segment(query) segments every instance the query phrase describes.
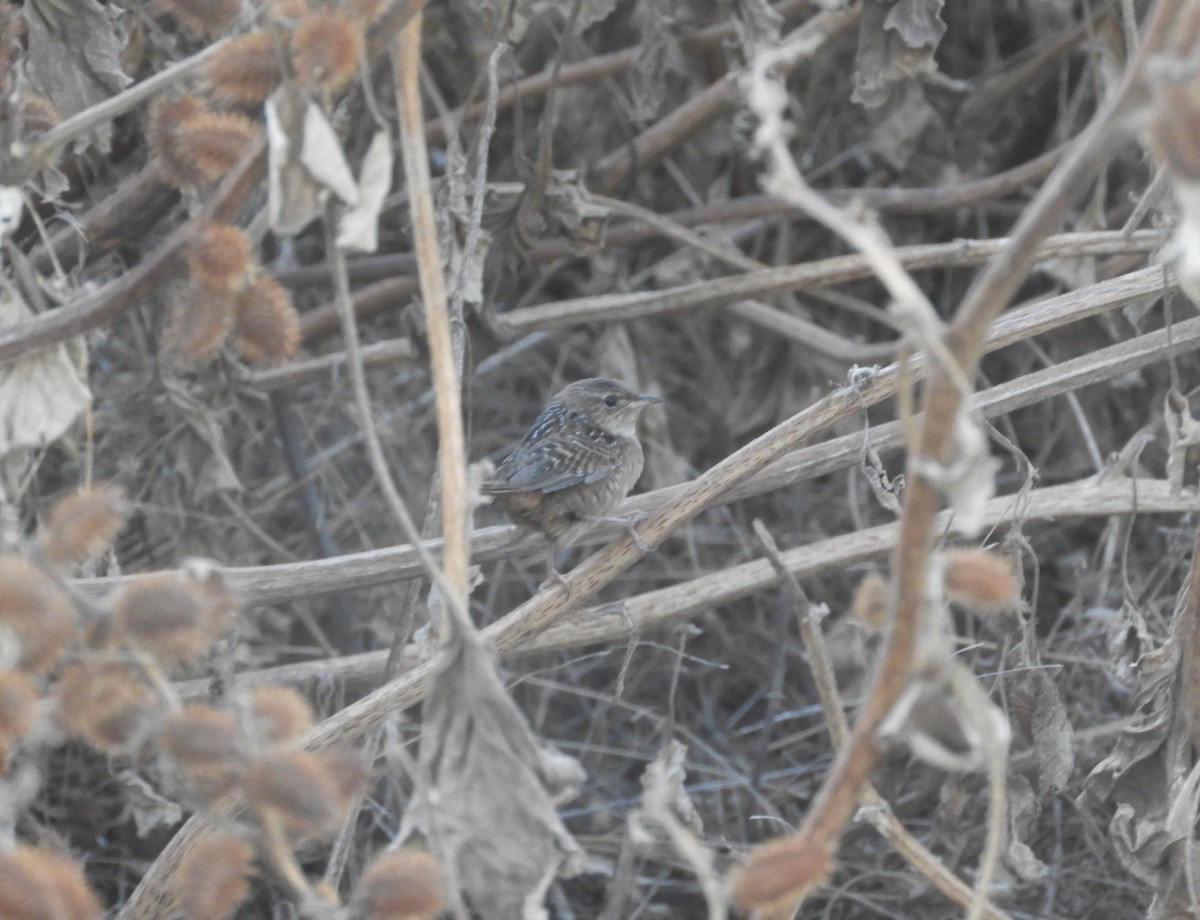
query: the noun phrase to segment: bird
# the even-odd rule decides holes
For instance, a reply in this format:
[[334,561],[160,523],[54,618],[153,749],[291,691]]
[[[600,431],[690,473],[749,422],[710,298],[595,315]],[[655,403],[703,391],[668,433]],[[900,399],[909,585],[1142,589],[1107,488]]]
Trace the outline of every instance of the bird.
[[[662,401],[660,397],[634,391],[621,382],[607,378],[590,378],[571,383],[558,392],[534,422],[522,441],[498,466],[493,477],[482,484],[483,494],[491,495],[512,521],[527,530],[541,533],[551,542],[547,574],[566,584],[556,565],[557,554],[601,520],[618,520],[607,517],[636,483],[644,466],[643,450],[636,431],[639,415],[648,406]],[[637,521],[620,520],[643,547],[632,525]]]

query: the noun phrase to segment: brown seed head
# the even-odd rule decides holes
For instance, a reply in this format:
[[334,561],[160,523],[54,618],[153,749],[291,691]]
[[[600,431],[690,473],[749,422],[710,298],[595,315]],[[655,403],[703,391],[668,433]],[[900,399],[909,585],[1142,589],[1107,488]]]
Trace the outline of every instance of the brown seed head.
[[38,699],[38,694],[30,678],[17,670],[0,672],[0,772],[6,771],[13,750],[32,725]]
[[265,30],[257,30],[232,39],[216,52],[206,66],[206,74],[210,84],[214,101],[223,105],[261,104],[282,83],[283,75],[275,43]]
[[18,665],[21,669],[34,674],[44,673],[58,661],[68,643],[75,637],[78,626],[74,610],[69,600],[54,584],[50,577],[28,561],[19,557],[0,557],[0,629],[6,629],[19,642],[20,650]]
[[185,576],[174,572],[159,572],[137,578],[116,591],[112,600],[113,621],[116,632],[129,638],[163,662],[170,664],[191,661],[200,656],[228,625],[230,610],[229,598],[219,588],[200,584]]
[[251,709],[256,730],[262,742],[268,744],[281,744],[297,740],[313,723],[313,712],[307,701],[294,690],[288,687],[267,685],[254,689],[251,701]]
[[873,632],[881,631],[886,624],[889,594],[889,587],[887,579],[877,572],[870,572],[860,581],[854,593],[851,609],[854,618]]
[[345,86],[357,73],[358,63],[363,51],[364,41],[361,24],[352,17],[340,11],[320,10],[308,14],[300,19],[293,36],[293,68],[301,85],[333,92]]
[[984,549],[952,549],[945,553],[945,586],[947,594],[951,599],[981,614],[997,613],[1013,607],[1019,599],[1020,583],[1009,560],[998,554]]
[[103,484],[98,486],[81,488],[59,500],[51,510],[39,534],[41,545],[47,557],[58,563],[81,562],[98,554],[111,542],[123,525],[128,513],[128,505],[123,490],[113,484]]
[[225,291],[205,286],[189,285],[176,305],[164,334],[164,351],[198,361],[207,361],[215,355],[233,327],[235,306],[235,296]]
[[185,119],[176,130],[171,151],[175,158],[168,171],[168,178],[179,177],[191,185],[220,179],[236,165],[248,147],[259,134],[259,127],[245,116],[229,112],[225,113],[203,112]]
[[337,778],[324,759],[300,750],[270,752],[252,762],[243,779],[243,789],[256,809],[269,809],[277,815],[288,833],[295,837],[305,837],[331,831],[339,825],[344,808],[350,803]]
[[233,715],[202,704],[189,704],[168,720],[159,738],[160,748],[176,762],[191,787],[208,802],[230,791],[241,776],[244,764],[244,757],[241,738],[237,721]]
[[732,880],[735,900],[742,909],[751,909],[774,916],[791,916],[790,911],[831,873],[834,863],[829,848],[800,834],[767,842],[755,848]]
[[444,885],[439,864],[431,854],[414,848],[405,848],[394,852],[384,853],[376,858],[363,874],[354,894],[354,902],[357,913],[365,920],[432,920],[444,911]]
[[196,842],[181,860],[175,880],[176,895],[186,920],[228,920],[248,897],[250,890],[250,879],[255,875],[253,846],[245,840],[229,832],[212,832]]
[[182,148],[179,138],[179,131],[186,120],[207,111],[200,99],[190,93],[174,98],[158,98],[151,107],[149,137],[156,164],[165,181],[177,187],[200,182],[202,178],[194,170],[190,158]]
[[99,902],[87,883],[77,862],[50,850],[21,845],[0,853],[0,916],[8,920],[100,920],[102,912]]
[[209,223],[198,233],[189,246],[187,259],[190,275],[198,285],[224,291],[231,292],[242,287],[250,274],[257,266],[253,245],[248,237],[238,228],[229,224]]
[[240,293],[235,306],[235,343],[247,360],[252,362],[271,364],[282,362],[294,356],[298,350],[300,339],[299,319],[286,289],[274,278],[268,275],[261,275]]
[[90,660],[74,664],[65,669],[56,688],[56,718],[67,732],[83,739],[99,750],[112,753],[126,749],[143,737],[157,719],[161,707],[135,671],[124,663],[108,660]]

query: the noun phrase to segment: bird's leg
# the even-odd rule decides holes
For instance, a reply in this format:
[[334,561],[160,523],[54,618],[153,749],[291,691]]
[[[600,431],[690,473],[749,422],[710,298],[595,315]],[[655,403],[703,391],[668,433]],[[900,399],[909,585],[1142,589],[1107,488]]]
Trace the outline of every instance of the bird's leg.
[[648,512],[639,511],[633,513],[627,517],[605,516],[598,516],[590,517],[589,521],[611,523],[621,526],[630,537],[638,548],[644,553],[649,553],[653,551],[652,547],[644,541],[635,527],[649,517]]
[[557,568],[556,562],[558,553],[560,548],[557,542],[552,542],[548,551],[547,564],[547,579],[543,582],[542,587],[549,585],[553,581],[557,582],[560,586],[564,588],[569,596],[571,592],[571,586],[564,576]]

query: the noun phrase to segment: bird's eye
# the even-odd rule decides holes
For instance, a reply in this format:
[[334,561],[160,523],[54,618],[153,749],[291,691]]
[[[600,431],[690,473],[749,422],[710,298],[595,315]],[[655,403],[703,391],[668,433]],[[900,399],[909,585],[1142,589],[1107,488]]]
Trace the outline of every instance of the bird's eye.
[[607,407],[612,408],[616,406],[618,402],[618,399],[616,395],[609,395],[604,398],[604,403]]

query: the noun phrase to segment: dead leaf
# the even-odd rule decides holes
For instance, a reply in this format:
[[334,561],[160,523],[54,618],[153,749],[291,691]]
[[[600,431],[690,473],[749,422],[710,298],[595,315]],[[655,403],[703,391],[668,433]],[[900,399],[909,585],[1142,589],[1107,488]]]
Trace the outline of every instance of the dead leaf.
[[458,629],[443,649],[443,660],[432,680],[427,700],[420,758],[426,775],[432,777],[428,808],[418,804],[405,820],[423,829],[447,875],[463,889],[475,913],[486,920],[543,917],[542,900],[554,877],[576,873],[583,852],[560,820],[554,806],[559,790],[548,788],[553,777],[580,776],[580,771],[564,771],[561,755],[548,759],[525,719],[506,693],[491,655],[475,632]]
[[891,100],[887,114],[874,130],[869,145],[870,151],[890,167],[898,171],[906,170],[914,156],[920,151],[922,141],[927,131],[940,120],[940,116],[929,102],[922,87],[916,84],[904,84]]
[[642,806],[628,818],[632,838],[648,842],[654,841],[649,829],[656,826],[664,832],[675,850],[691,869],[700,885],[708,906],[708,918],[726,917],[724,887],[715,866],[713,853],[698,836],[703,830],[703,821],[686,791],[684,766],[688,749],[681,743],[673,740],[667,743],[642,774],[643,791]]
[[372,139],[361,165],[358,183],[359,200],[357,204],[345,212],[340,221],[337,242],[338,247],[346,251],[375,252],[378,247],[378,226],[379,216],[392,184],[394,158],[390,136],[387,131],[378,131]]
[[552,230],[557,225],[572,240],[586,245],[598,242],[611,214],[610,208],[596,202],[584,183],[582,173],[577,170],[553,170],[545,195],[545,214]]
[[23,210],[24,199],[20,189],[13,187],[0,187],[0,243],[19,227]]
[[1173,388],[1167,394],[1164,406],[1164,420],[1168,438],[1168,457],[1166,465],[1166,477],[1170,485],[1172,494],[1178,495],[1182,492],[1186,470],[1186,462],[1189,449],[1200,445],[1200,423],[1192,416],[1188,401],[1177,389]]
[[336,134],[318,105],[307,99],[294,85],[286,84],[275,91],[264,105],[268,142],[268,210],[272,229],[281,234],[297,234],[320,214],[325,198],[330,190],[351,207],[358,203],[359,191]]
[[[69,5],[42,0],[27,0],[25,7],[28,47],[26,58],[30,81],[40,94],[48,98],[62,118],[69,117],[108,99],[133,81],[121,68],[120,56],[127,40],[118,20],[122,11],[115,6],[105,6],[94,0],[73,0]],[[94,141],[101,152],[107,153],[111,147],[112,125],[105,121],[90,137],[76,142],[75,148],[80,151]]]
[[[503,40],[514,44],[521,41],[531,23],[540,17],[552,15],[555,25],[562,25],[570,5],[557,0],[479,0],[476,9],[493,24],[502,23],[507,27]],[[579,34],[591,25],[607,17],[616,8],[616,0],[581,0],[575,24],[574,34]]]
[[163,797],[145,780],[129,769],[117,771],[114,777],[120,786],[122,793],[122,811],[117,821],[133,820],[138,838],[144,838],[153,831],[161,827],[173,827],[182,820],[183,812],[179,804]]
[[686,65],[675,27],[679,6],[671,0],[643,0],[633,7],[633,22],[641,39],[639,53],[630,72],[630,93],[633,104],[633,119],[639,123],[646,123],[657,116],[668,92],[668,81],[687,74]]
[[337,195],[345,203],[354,207],[358,202],[358,187],[345,156],[341,143],[321,108],[314,102],[309,102],[305,111],[303,125],[303,138],[300,157],[302,163],[314,179]]
[[854,79],[853,101],[871,109],[883,104],[888,98],[894,85],[937,70],[933,55],[946,29],[940,15],[944,0],[866,0],[863,6]]
[[[91,404],[91,393],[86,380],[86,347],[80,338],[68,342],[29,352],[0,365],[0,457],[20,449],[39,449],[60,438]],[[13,325],[33,316],[14,287],[6,284],[0,288],[0,327]]]

